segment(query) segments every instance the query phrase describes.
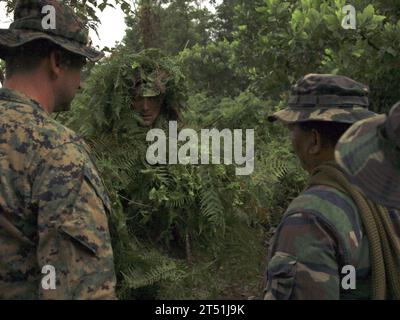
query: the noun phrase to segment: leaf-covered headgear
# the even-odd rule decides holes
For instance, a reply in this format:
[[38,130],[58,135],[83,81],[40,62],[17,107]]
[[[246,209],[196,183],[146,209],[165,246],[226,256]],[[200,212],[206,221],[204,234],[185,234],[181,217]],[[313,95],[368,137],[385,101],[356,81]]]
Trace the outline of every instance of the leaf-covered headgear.
[[126,61],[129,65],[128,68],[130,69],[129,73],[132,77],[133,93],[134,97],[154,97],[162,95],[165,96],[166,106],[168,108],[173,108],[177,110],[184,108],[186,99],[186,89],[184,76],[174,60],[162,54],[160,50],[156,49],[148,49],[136,54],[131,54],[126,57]]
[[187,99],[185,78],[180,69],[178,62],[173,58],[163,55],[159,49],[148,49],[138,53],[132,53],[124,48],[104,60],[92,69],[90,76],[86,79],[84,92],[78,96],[74,103],[79,111],[77,117],[87,117],[87,125],[92,129],[84,130],[92,133],[116,131],[125,127],[132,127],[132,120],[135,116],[132,107],[138,97],[152,97],[163,95],[162,112],[167,120],[181,120],[181,111],[184,107]]

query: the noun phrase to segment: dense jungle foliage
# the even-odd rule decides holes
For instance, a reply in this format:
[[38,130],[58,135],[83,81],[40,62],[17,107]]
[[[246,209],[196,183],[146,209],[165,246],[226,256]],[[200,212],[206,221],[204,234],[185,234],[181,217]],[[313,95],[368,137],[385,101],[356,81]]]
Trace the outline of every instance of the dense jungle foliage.
[[[266,263],[266,249],[270,235],[288,204],[303,188],[307,177],[290,149],[285,128],[267,123],[266,115],[285,106],[289,89],[300,77],[308,73],[330,73],[347,75],[370,86],[372,107],[377,112],[386,112],[400,97],[399,90],[400,2],[395,0],[366,1],[360,0],[233,0],[207,1],[215,6],[215,12],[206,8],[203,1],[177,0],[141,0],[129,6],[129,1],[117,1],[127,14],[127,32],[123,42],[96,66],[89,66],[85,74],[84,90],[78,95],[70,112],[57,118],[84,136],[92,147],[112,201],[113,209],[110,220],[119,283],[118,294],[122,299],[207,299],[212,298],[253,299],[262,298],[264,268]],[[249,176],[236,176],[234,167],[222,165],[152,166],[146,163],[146,129],[139,125],[130,107],[132,103],[126,79],[127,71],[135,59],[131,56],[149,47],[156,48],[167,57],[165,61],[175,74],[175,88],[185,102],[183,126],[197,130],[205,128],[255,129],[255,171]],[[83,15],[87,15],[95,27],[96,17],[92,7],[105,8],[107,1],[69,1]],[[357,11],[357,29],[345,30],[341,25],[344,15],[342,7],[351,3]],[[167,119],[160,119],[157,126],[165,128]]]

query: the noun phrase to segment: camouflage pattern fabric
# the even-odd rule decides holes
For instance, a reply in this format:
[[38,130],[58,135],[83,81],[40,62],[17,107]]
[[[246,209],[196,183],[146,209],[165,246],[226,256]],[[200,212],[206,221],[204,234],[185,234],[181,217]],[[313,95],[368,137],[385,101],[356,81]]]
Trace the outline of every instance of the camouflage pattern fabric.
[[[55,121],[34,101],[12,90],[0,88],[0,299],[115,299],[115,277],[112,251],[107,218],[110,206],[106,192],[93,161],[90,159],[88,147],[71,131]],[[54,266],[56,273],[56,290],[46,290],[41,286],[42,268],[47,265]]]
[[[266,275],[267,283],[265,294],[265,299],[271,300],[300,299],[369,299],[371,291],[371,269],[369,251],[369,243],[364,231],[357,208],[350,197],[334,188],[320,185],[309,188],[292,202],[286,212],[281,223],[277,229],[269,251],[269,262]],[[342,277],[348,273],[341,274],[342,268],[347,265],[354,266],[356,271],[356,289],[344,290],[341,285]],[[395,210],[389,210],[390,217],[395,227],[397,234],[400,238],[400,213]]]
[[392,109],[388,117],[383,115],[356,123],[346,132],[338,143],[335,155],[337,161],[349,175],[352,182],[356,185],[369,197],[378,203],[388,207],[396,208],[400,208],[400,103],[397,103]]
[[[267,284],[265,291],[265,299],[369,299],[371,292],[371,269],[369,253],[369,244],[364,232],[360,215],[357,207],[350,195],[330,186],[316,185],[309,188],[295,199],[288,208],[276,232],[269,250],[269,262],[266,274]],[[359,120],[373,117],[377,115],[368,110],[368,88],[364,85],[344,76],[309,74],[300,80],[292,89],[288,107],[267,118],[271,121],[279,120],[286,124],[315,121],[324,121],[336,123],[353,123]],[[349,265],[354,266],[356,270],[356,289],[347,291],[341,285],[343,267]],[[400,230],[400,215],[396,210],[392,215]]]
[[292,89],[287,108],[279,111],[268,117],[271,122],[279,120],[285,123],[291,123],[309,121],[331,121],[343,123],[352,123],[376,115],[367,109],[369,105],[368,95],[369,91],[368,87],[347,77],[325,74],[309,74],[297,82],[297,83]]
[[186,85],[184,76],[174,60],[167,56],[158,49],[147,49],[135,54],[130,54],[123,57],[123,64],[128,63],[127,74],[132,79],[133,85],[133,95],[136,97],[150,98],[165,95],[168,101],[168,104],[177,109],[183,109],[186,98]]
[[[57,0],[18,0],[14,12],[14,20],[9,29],[0,29],[0,58],[4,58],[8,49],[20,46],[31,41],[38,39],[47,39],[69,51],[85,57],[92,61],[96,61],[103,57],[103,53],[91,48],[87,30],[84,24],[76,15],[73,10]],[[48,13],[42,13],[42,9],[49,5],[55,8],[55,28],[43,29],[42,20]]]

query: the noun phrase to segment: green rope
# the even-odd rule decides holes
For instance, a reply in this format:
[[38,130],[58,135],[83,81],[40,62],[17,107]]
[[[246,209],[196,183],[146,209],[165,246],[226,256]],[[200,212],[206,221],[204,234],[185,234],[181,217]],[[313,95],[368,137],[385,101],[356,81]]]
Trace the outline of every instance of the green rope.
[[361,192],[350,183],[341,169],[335,162],[326,162],[314,170],[310,179],[308,187],[316,185],[328,185],[350,196],[357,206],[369,242],[372,274],[372,291],[371,296],[373,300],[381,300],[385,299],[389,296],[394,299],[400,300],[400,240],[397,236],[394,229],[393,224],[390,220],[388,210],[366,198]]

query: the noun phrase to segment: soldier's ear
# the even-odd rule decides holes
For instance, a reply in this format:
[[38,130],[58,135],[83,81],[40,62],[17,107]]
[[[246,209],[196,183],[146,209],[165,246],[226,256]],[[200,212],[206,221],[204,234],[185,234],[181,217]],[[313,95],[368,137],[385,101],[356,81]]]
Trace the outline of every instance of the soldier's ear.
[[309,142],[309,146],[308,150],[310,154],[315,155],[320,153],[323,147],[322,143],[323,143],[321,134],[316,130],[314,129],[312,129],[310,133]]
[[49,55],[49,60],[48,58],[50,70],[50,75],[53,80],[57,79],[60,75],[62,71],[61,60],[61,53],[57,50],[53,50]]

